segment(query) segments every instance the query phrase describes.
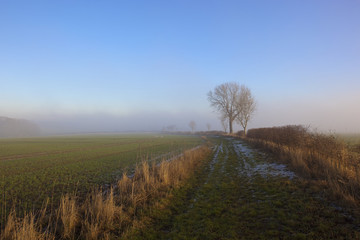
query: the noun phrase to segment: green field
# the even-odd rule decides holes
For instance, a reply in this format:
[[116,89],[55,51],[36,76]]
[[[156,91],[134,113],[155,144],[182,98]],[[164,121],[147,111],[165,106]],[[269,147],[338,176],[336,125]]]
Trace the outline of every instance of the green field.
[[200,137],[192,136],[141,134],[126,135],[99,135],[73,136],[19,139],[0,139],[0,207],[1,221],[13,206],[20,215],[25,211],[36,210],[49,198],[51,206],[57,204],[59,197],[63,194],[76,191],[78,196],[94,187],[112,183],[120,177],[123,171],[131,171],[138,162],[145,159],[158,161],[162,158],[178,154],[184,150],[199,145],[202,141]]
[[360,145],[360,134],[355,134],[356,133],[352,134],[338,134],[339,139],[343,140],[343,141],[351,146],[358,145]]
[[341,140],[346,144],[347,144],[349,149],[352,153],[353,154],[355,159],[360,159],[360,134],[339,134],[337,137]]

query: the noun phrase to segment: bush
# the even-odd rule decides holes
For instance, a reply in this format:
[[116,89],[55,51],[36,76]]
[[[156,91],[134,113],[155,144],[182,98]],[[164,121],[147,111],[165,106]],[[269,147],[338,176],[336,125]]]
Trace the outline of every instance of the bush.
[[299,125],[289,125],[289,126],[266,128],[250,129],[247,135],[248,140],[260,146],[265,148],[274,153],[283,161],[288,163],[291,168],[301,176],[317,181],[321,184],[325,182],[331,191],[333,196],[339,197],[354,206],[360,206],[360,173],[359,162],[354,154],[349,149],[344,142],[339,140],[336,136],[310,132],[307,127]]

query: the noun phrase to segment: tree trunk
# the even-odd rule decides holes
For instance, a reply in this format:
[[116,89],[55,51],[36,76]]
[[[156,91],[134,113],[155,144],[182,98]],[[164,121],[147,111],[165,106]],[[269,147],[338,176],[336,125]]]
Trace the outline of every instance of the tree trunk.
[[233,126],[232,125],[233,121],[229,116],[229,133],[232,134],[233,132]]
[[247,133],[247,126],[245,126],[244,129],[244,137],[246,137]]

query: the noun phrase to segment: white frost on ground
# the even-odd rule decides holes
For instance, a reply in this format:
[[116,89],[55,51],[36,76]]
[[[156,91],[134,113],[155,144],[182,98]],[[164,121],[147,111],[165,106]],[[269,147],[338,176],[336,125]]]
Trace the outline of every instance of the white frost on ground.
[[238,156],[240,156],[240,153],[244,154],[247,157],[252,157],[253,155],[253,151],[244,145],[240,142],[238,141],[234,141],[233,144],[235,150]]
[[[265,178],[268,178],[269,176],[276,177],[274,176],[287,177],[291,179],[296,177],[295,173],[287,169],[286,165],[282,164],[274,163],[268,163],[264,161],[261,163],[257,163],[255,160],[254,151],[249,148],[242,143],[243,142],[235,141],[233,143],[234,148],[239,160],[242,160],[242,164],[239,168],[240,173],[251,177],[255,175],[260,175]],[[263,153],[258,155],[264,157]]]
[[270,175],[271,176],[276,176],[287,177],[291,179],[292,179],[297,176],[295,174],[295,173],[287,169],[286,165],[282,164],[272,163],[265,163],[257,165],[253,168],[253,174],[259,174],[263,177],[266,178]]

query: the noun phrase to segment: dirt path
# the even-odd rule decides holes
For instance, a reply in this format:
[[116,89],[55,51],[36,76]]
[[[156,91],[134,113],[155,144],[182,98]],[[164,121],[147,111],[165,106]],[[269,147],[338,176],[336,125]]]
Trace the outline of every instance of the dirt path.
[[167,207],[153,210],[150,214],[151,220],[151,225],[129,237],[135,239],[253,239],[360,239],[360,235],[354,219],[338,210],[320,198],[300,182],[297,176],[283,165],[269,161],[269,157],[265,154],[251,148],[242,141],[230,138],[218,138],[213,149],[214,153],[205,166],[188,185],[174,192],[174,196],[166,203]]

